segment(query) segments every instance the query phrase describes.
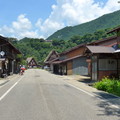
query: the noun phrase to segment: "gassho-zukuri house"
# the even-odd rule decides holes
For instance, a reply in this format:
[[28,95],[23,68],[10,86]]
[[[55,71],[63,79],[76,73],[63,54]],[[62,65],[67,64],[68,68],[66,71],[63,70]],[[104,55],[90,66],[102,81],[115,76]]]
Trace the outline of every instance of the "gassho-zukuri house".
[[38,65],[36,61],[33,57],[30,57],[26,59],[28,69],[29,68],[34,68],[38,67]]
[[17,73],[19,70],[19,65],[20,59],[17,58],[18,53],[19,54],[23,54],[9,42],[8,38],[7,38],[0,36],[0,77],[2,77],[13,74],[13,73]]
[[[86,45],[87,44],[81,44],[68,50],[61,53],[60,53],[58,57],[56,57],[50,61],[48,59],[47,63],[48,61],[50,65],[48,66],[52,66],[52,72],[56,74],[67,75],[77,74],[78,75],[87,75],[91,76],[91,79],[94,80],[101,80],[103,77],[108,76],[113,76],[118,77],[119,75],[120,68],[119,51],[120,51],[118,45],[119,47],[120,41],[120,27],[119,27],[115,29],[109,32],[109,33],[116,32],[118,36],[114,36],[100,40],[93,42],[90,43]],[[49,56],[50,58],[50,55]]]
[[49,68],[50,71],[55,71],[53,65],[52,64],[53,60],[58,59],[59,55],[55,50],[54,50],[50,51],[50,52],[44,61],[44,66],[45,68]]

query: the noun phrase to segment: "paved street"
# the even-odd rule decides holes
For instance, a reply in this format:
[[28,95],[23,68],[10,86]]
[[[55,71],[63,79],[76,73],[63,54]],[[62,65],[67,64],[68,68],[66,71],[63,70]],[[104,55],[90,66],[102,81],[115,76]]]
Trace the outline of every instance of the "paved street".
[[29,69],[31,70],[27,70],[23,76],[19,76],[10,81],[1,87],[0,88],[0,120],[120,120],[120,109],[114,106],[114,104],[110,104],[106,101],[108,100],[103,100],[99,97],[98,97],[91,93],[83,91],[74,87],[60,76],[51,74],[48,72],[43,70],[35,69]]

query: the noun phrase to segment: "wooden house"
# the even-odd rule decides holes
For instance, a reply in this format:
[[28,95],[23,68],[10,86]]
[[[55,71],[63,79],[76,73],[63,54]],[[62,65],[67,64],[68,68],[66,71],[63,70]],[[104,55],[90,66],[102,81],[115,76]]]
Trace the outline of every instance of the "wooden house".
[[[95,45],[93,46],[87,46],[85,51],[85,55],[89,58],[91,66],[91,70],[90,71],[91,75],[91,79],[94,80],[100,80],[104,77],[108,76],[109,77],[118,77],[119,79],[120,73],[120,47],[119,49],[120,41],[120,27],[114,29],[107,33],[117,32],[117,36],[112,37],[108,38],[104,41],[105,40],[93,42],[92,45]],[[98,46],[95,46],[96,44]],[[101,45],[103,46],[100,46]]]
[[86,61],[86,57],[84,56],[83,55],[84,50],[85,48],[85,44],[80,44],[82,45],[79,45],[75,47],[74,47],[71,49],[61,53],[60,55],[59,53],[59,59],[57,59],[52,62],[53,66],[54,69],[52,70],[56,70],[52,72],[57,73],[58,73],[62,75],[70,75],[74,74],[81,75],[88,75],[88,65]]
[[[70,75],[74,74],[81,75],[91,75],[91,59],[87,59],[89,58],[85,56],[84,53],[86,47],[86,44],[81,44],[77,46],[70,49],[59,54],[59,60],[58,58],[52,61],[53,68],[53,72],[59,74]],[[87,45],[97,46],[112,47],[114,48],[117,44],[117,36],[113,36],[115,37],[111,37],[104,39],[93,42],[92,42],[88,44]]]
[[21,54],[21,52],[12,45],[7,38],[0,36],[0,76],[3,77],[5,76],[3,75],[9,75],[17,72],[18,70],[19,63],[18,65],[19,62],[19,59],[17,58],[17,54]]
[[[59,54],[59,59],[54,60],[53,63],[54,68],[53,71],[55,73],[70,75],[74,74],[81,75],[90,75],[91,73],[91,60],[89,59],[83,54],[86,46],[86,44],[81,44],[77,46],[70,49]],[[116,41],[117,36],[113,36],[113,37],[106,38],[104,39],[89,43],[88,45],[99,46],[106,46],[110,47],[114,46],[113,47],[117,44],[117,39]]]
[[99,46],[86,46],[86,48],[85,53],[88,58],[91,59],[91,79],[97,81],[97,80],[101,80],[103,77],[110,76],[112,77],[113,75],[117,75],[117,73],[118,59],[117,61],[118,57],[114,54],[115,50],[115,49],[111,47]]
[[29,68],[34,68],[38,67],[38,65],[36,61],[33,57],[30,57],[26,59],[28,69]]
[[[49,68],[50,71],[53,71],[53,66],[52,61],[59,57],[59,54],[54,50],[50,51],[50,52],[44,61],[44,66],[48,68]],[[54,69],[54,71],[55,71],[55,70]]]

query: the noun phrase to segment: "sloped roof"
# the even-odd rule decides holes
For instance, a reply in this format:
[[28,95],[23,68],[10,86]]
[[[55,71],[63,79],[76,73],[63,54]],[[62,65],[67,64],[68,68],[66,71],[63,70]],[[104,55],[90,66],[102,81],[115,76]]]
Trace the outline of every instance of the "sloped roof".
[[29,64],[33,59],[36,64],[37,65],[38,64],[34,58],[32,57],[27,58],[26,60],[28,64]]
[[59,54],[59,55],[63,55],[68,53],[72,51],[77,49],[86,45],[86,43],[82,43],[84,44],[81,44],[71,48],[72,49],[69,49]]
[[77,56],[73,56],[75,57],[68,58],[64,60],[59,60],[51,62],[54,64],[66,63],[64,62],[70,61],[74,59],[76,59],[80,57],[83,57],[83,55],[79,55]]
[[0,35],[0,40],[5,41],[7,43],[0,45],[0,46],[9,45],[19,54],[22,54],[21,51],[19,51],[16,47],[12,45],[13,44],[9,42],[8,39],[8,38],[1,36]]
[[69,49],[59,54],[59,55],[63,55],[68,53],[81,47],[83,47],[87,45],[99,44],[99,43],[108,41],[112,41],[112,40],[117,38],[117,36],[113,36],[111,37],[99,40],[93,41],[95,42],[85,43],[81,44],[71,48],[72,49]]
[[106,38],[99,40],[97,40],[93,42],[88,43],[88,45],[97,44],[101,43],[102,42],[111,41],[117,38],[117,36],[113,36],[111,37]]
[[119,26],[115,28],[107,33],[107,34],[115,32],[120,31],[120,26]]
[[48,63],[52,63],[56,61],[59,61],[59,57],[56,58],[52,60],[47,62]]
[[99,46],[85,46],[89,49],[87,50],[90,50],[91,53],[114,53],[115,49],[111,47]]
[[54,50],[50,51],[50,52],[44,61],[46,64],[47,60],[48,62],[50,58],[54,53],[57,57],[59,56],[57,52]]
[[33,58],[34,57],[30,57],[25,60],[29,63]]

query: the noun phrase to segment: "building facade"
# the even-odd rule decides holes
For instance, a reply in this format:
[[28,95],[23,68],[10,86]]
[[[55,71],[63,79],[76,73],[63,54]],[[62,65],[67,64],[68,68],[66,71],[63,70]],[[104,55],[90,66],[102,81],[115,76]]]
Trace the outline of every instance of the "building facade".
[[12,45],[7,38],[0,36],[0,76],[3,77],[6,75],[10,75],[14,73],[17,73],[19,68],[19,63],[20,61],[17,57],[18,54],[21,54],[21,52]]
[[96,81],[99,80],[100,80],[105,77],[116,78],[120,79],[119,78],[120,74],[120,46],[119,48],[120,44],[120,27],[116,28],[109,32],[109,33],[116,32],[117,35],[116,36],[105,39],[105,42],[104,40],[100,41],[92,42],[94,43],[90,44],[95,46],[86,46],[86,50],[85,52],[86,56],[87,56],[91,57],[89,58],[91,62],[90,61],[91,67],[91,79]]
[[[82,44],[80,45],[79,45],[75,47],[74,47],[71,49],[61,53],[60,55],[59,53],[59,59],[55,60],[51,63],[53,64],[53,68],[55,68],[56,69],[52,69],[56,71],[52,71],[55,73],[57,72],[58,74],[65,75],[73,75],[71,74],[80,75],[88,75],[88,65],[86,61],[86,56],[83,56],[84,50],[85,50],[85,46],[86,45]],[[56,70],[57,68],[59,70]]]
[[119,56],[118,58],[117,54],[115,54],[115,49],[111,47],[99,46],[86,46],[86,49],[87,47],[85,54],[86,52],[86,55],[90,57],[91,61],[91,79],[95,81],[100,80],[104,77],[113,77],[117,76],[117,69],[119,65],[118,60],[119,60]]

